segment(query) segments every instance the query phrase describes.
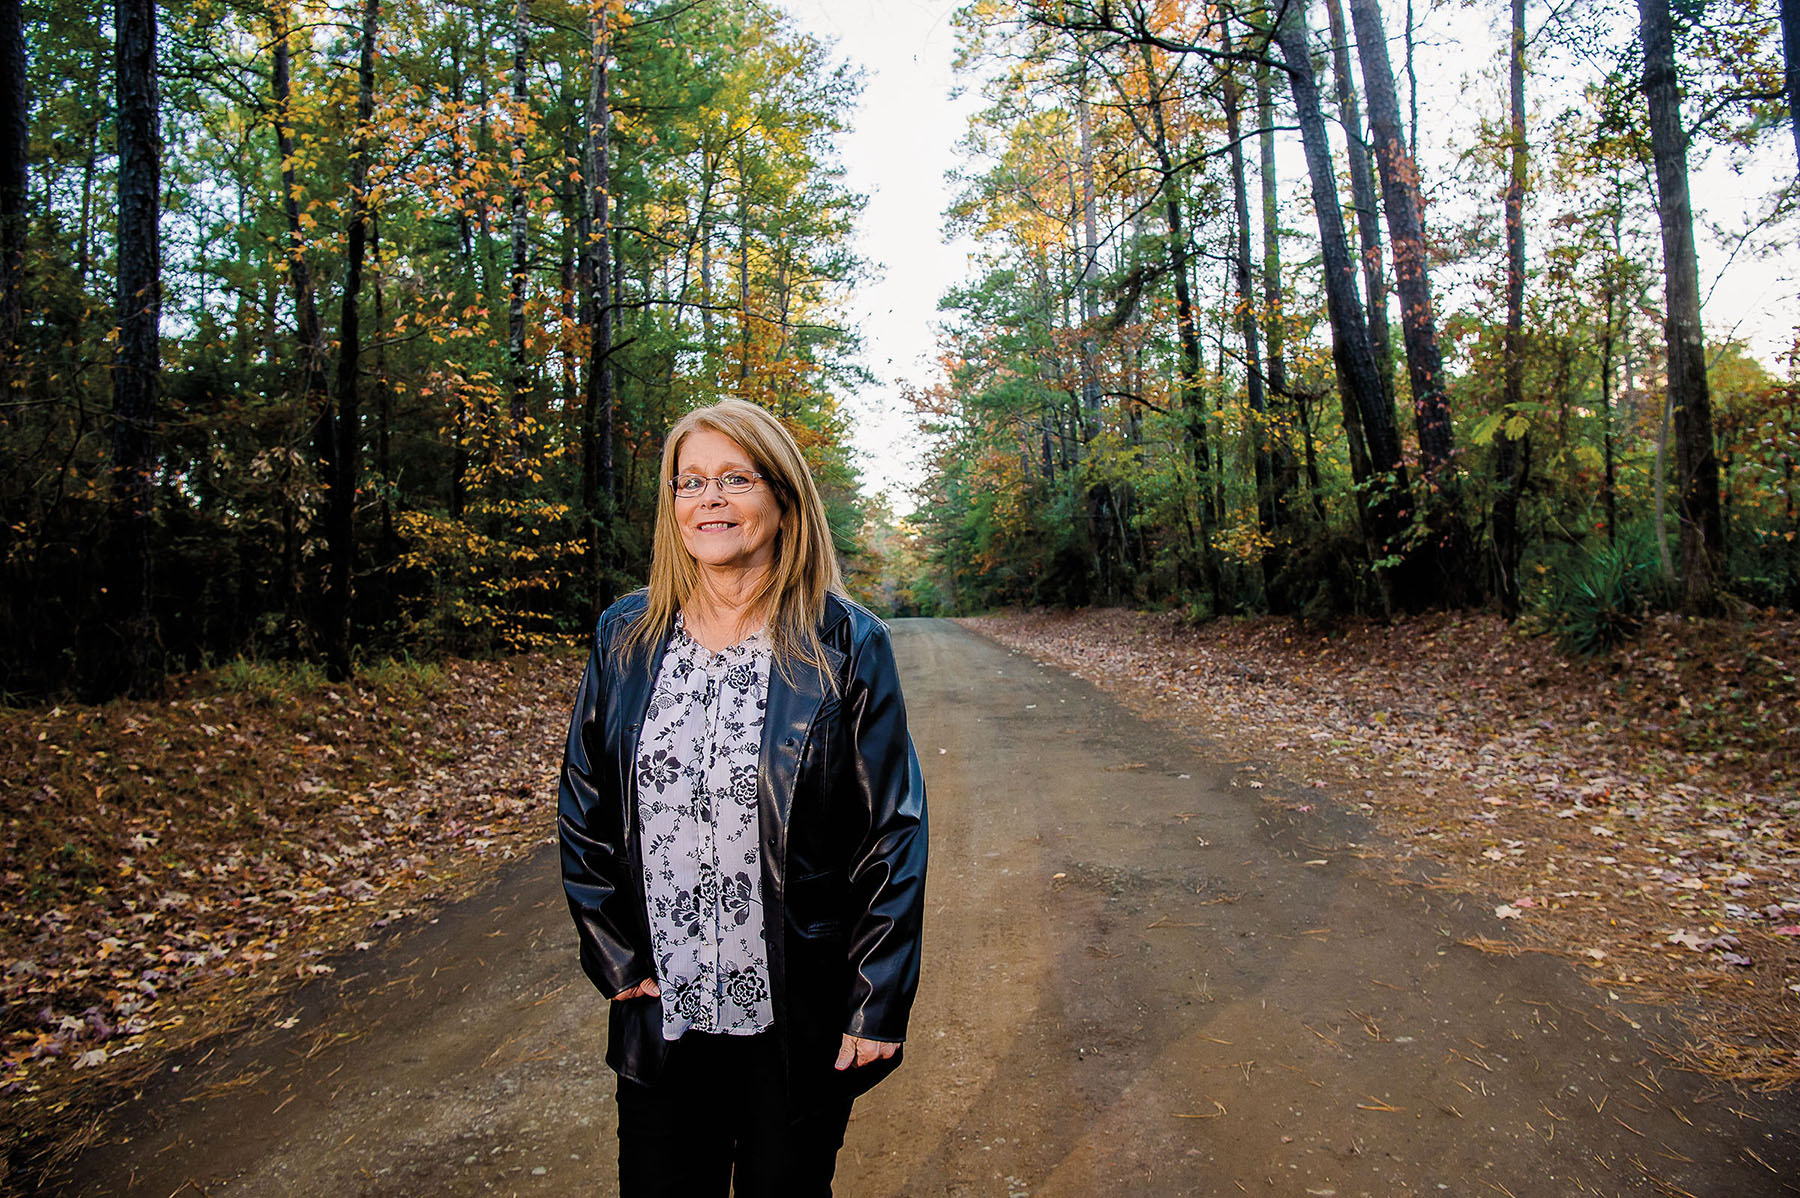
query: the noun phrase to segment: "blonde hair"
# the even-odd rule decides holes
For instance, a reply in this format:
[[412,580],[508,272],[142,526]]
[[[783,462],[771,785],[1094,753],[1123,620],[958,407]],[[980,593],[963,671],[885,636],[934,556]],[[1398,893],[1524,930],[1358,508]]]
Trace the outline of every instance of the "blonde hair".
[[655,644],[699,585],[699,567],[682,540],[669,481],[675,474],[681,445],[689,434],[703,429],[726,436],[743,450],[782,509],[770,569],[749,604],[763,613],[775,663],[786,678],[790,662],[802,661],[830,675],[818,630],[828,592],[844,593],[840,570],[821,498],[795,439],[775,416],[757,405],[735,398],[689,412],[671,428],[663,444],[646,608],[624,633],[622,650]]

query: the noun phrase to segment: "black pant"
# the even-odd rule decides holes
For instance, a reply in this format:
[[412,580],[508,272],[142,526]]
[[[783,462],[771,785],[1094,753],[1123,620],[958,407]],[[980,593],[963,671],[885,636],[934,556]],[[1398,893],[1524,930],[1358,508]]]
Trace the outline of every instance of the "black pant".
[[737,1198],[810,1198],[830,1195],[837,1153],[842,1144],[851,1107],[849,1098],[835,1098],[813,1105],[797,1121],[783,1082],[779,1050],[773,1032],[750,1036],[728,1036],[689,1032],[671,1047],[662,1076],[652,1088],[620,1078],[617,1091],[621,1198],[697,1198],[734,1192]]

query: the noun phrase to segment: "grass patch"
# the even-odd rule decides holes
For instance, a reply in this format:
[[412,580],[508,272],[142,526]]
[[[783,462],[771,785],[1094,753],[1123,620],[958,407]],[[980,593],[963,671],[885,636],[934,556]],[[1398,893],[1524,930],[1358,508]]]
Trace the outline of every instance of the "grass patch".
[[239,695],[267,704],[290,701],[317,693],[327,683],[323,668],[308,662],[260,661],[238,657],[201,676],[200,686],[209,686],[220,695]]

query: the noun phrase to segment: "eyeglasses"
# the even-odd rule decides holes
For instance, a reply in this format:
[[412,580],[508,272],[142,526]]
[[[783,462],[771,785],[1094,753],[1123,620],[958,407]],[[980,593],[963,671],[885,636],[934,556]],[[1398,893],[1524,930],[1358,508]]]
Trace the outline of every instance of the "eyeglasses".
[[697,499],[704,494],[709,483],[716,483],[723,494],[741,494],[749,492],[765,476],[753,471],[729,471],[720,476],[712,477],[689,473],[680,474],[670,479],[668,485],[677,498]]

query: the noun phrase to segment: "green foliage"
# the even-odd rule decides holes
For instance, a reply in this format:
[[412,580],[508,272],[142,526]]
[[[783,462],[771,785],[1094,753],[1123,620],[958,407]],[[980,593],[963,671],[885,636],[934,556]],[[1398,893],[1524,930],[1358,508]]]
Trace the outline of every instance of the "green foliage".
[[[859,199],[844,187],[831,143],[856,101],[857,75],[763,0],[632,0],[603,4],[610,54],[610,277],[584,297],[581,261],[589,246],[585,107],[593,57],[585,6],[550,0],[529,6],[526,102],[512,99],[513,6],[395,0],[381,6],[367,203],[374,220],[359,299],[362,339],[352,630],[356,656],[509,652],[585,636],[593,611],[645,577],[661,433],[690,408],[733,395],[769,406],[796,432],[823,491],[837,547],[850,562],[862,555],[862,512],[840,399],[864,381],[841,309],[863,266],[848,249]],[[342,6],[289,10],[291,158],[282,163],[275,128],[273,6],[163,5],[163,359],[152,599],[171,666],[318,658],[329,545],[323,524],[332,473],[299,331],[299,265],[309,274],[328,383],[336,364],[346,265],[349,165],[356,138],[353,15]],[[26,4],[32,101],[22,400],[0,408],[0,690],[17,697],[107,688],[92,668],[117,637],[99,600],[110,507],[114,168],[108,10],[90,0]],[[597,486],[598,435],[587,413],[597,296],[613,310],[610,495]],[[511,356],[511,211],[517,198],[525,220],[522,362]],[[299,246],[290,235],[282,167],[292,170]]]
[[435,690],[443,677],[443,668],[437,663],[420,660],[409,656],[382,659],[384,660],[364,666],[360,673],[361,680],[373,688],[390,696],[420,698]]
[[[850,458],[842,398],[864,383],[844,300],[867,269],[848,248],[861,198],[846,189],[831,143],[849,121],[860,81],[765,0],[629,0],[605,4],[610,67],[609,280],[586,286],[588,8],[561,0],[533,0],[525,103],[511,98],[511,7],[396,0],[383,5],[372,130],[354,127],[354,45],[345,5],[293,9],[289,160],[276,148],[272,6],[162,5],[164,346],[152,598],[170,662],[311,660],[321,653],[329,465],[297,330],[304,264],[331,373],[343,307],[352,145],[370,133],[372,235],[361,298],[361,475],[355,501],[353,640],[360,656],[506,652],[581,636],[595,608],[643,579],[661,432],[693,406],[736,395],[767,405],[793,428],[817,476],[853,587],[884,611],[961,611],[1008,603],[1122,603],[1330,614],[1385,606],[1379,560],[1357,531],[1361,506],[1305,220],[1276,213],[1285,267],[1272,299],[1239,296],[1225,270],[1237,243],[1218,65],[1113,38],[1071,38],[1035,6],[985,0],[959,15],[967,57],[993,69],[949,222],[979,245],[967,278],[944,298],[944,384],[917,396],[933,447],[915,520],[872,519]],[[1523,446],[1526,557],[1651,519],[1660,418],[1659,247],[1628,48],[1577,108],[1534,122],[1523,402],[1504,407],[1498,205],[1491,202],[1506,143],[1491,121],[1454,173],[1420,165],[1446,196],[1430,256],[1470,281],[1440,318],[1459,444],[1432,537],[1480,539],[1495,497],[1493,450]],[[101,594],[110,525],[115,160],[108,11],[95,0],[26,3],[32,104],[21,378],[0,409],[0,692],[17,698],[108,685],[92,666],[119,649]],[[1800,603],[1795,382],[1723,344],[1712,366],[1732,586],[1759,603]],[[1776,110],[1723,99],[1765,91],[1776,42],[1765,13],[1715,4],[1683,37],[1684,68],[1707,96],[1707,138],[1748,143]],[[610,494],[598,486],[598,437],[588,411],[598,305],[613,313]],[[1238,329],[1245,301],[1264,335],[1281,334],[1286,383],[1255,413]],[[513,200],[524,213],[523,356],[510,352]],[[1217,32],[1167,7],[1144,13],[1183,40]],[[1765,242],[1792,228],[1783,208],[1758,227]],[[1176,257],[1193,304],[1178,321]],[[1605,39],[1631,34],[1595,13]]]
[[265,706],[286,703],[315,694],[324,687],[326,681],[323,669],[315,663],[300,661],[261,661],[237,657],[215,668],[210,675],[211,685],[223,694],[242,694]]
[[[314,662],[287,660],[256,660],[238,656],[208,671],[200,681],[203,688],[223,695],[242,695],[264,706],[287,704],[304,699],[310,701],[329,689],[324,670]],[[359,682],[391,699],[420,699],[432,691],[444,674],[441,665],[407,655],[364,664],[359,672]]]
[[1629,537],[1614,541],[1601,541],[1573,554],[1552,572],[1538,600],[1538,617],[1545,629],[1556,637],[1564,652],[1589,658],[1607,653],[1628,641],[1642,628],[1656,590],[1654,547],[1641,537]]
[[[1381,509],[1382,480],[1354,484],[1355,427],[1346,427],[1303,179],[1281,174],[1267,222],[1281,252],[1281,277],[1238,294],[1236,195],[1227,152],[1225,65],[1162,47],[1215,42],[1243,13],[1205,21],[1180,7],[1094,10],[1106,33],[1074,31],[1056,6],[988,0],[959,12],[965,60],[987,69],[986,106],[971,122],[951,223],[979,246],[970,277],[944,295],[943,384],[915,396],[924,426],[936,437],[920,522],[944,597],[961,611],[996,603],[1133,603],[1225,613],[1266,608],[1325,624],[1348,612],[1487,601],[1501,581],[1490,546],[1508,506],[1517,503],[1515,544],[1528,565],[1652,519],[1675,508],[1674,445],[1662,435],[1663,327],[1660,235],[1633,43],[1637,22],[1601,8],[1557,13],[1540,32],[1546,46],[1581,45],[1597,64],[1579,103],[1558,113],[1530,79],[1529,180],[1520,395],[1508,403],[1507,270],[1502,204],[1514,143],[1503,103],[1443,160],[1417,164],[1434,202],[1428,260],[1439,279],[1437,319],[1457,446],[1445,472],[1428,482],[1412,470],[1402,543],[1376,547],[1362,534],[1363,514]],[[1800,513],[1792,446],[1800,441],[1792,389],[1729,343],[1710,347],[1732,587],[1763,602],[1793,602],[1800,593]],[[1767,6],[1714,4],[1682,37],[1682,69],[1707,140],[1752,145],[1769,128],[1762,99],[1780,48]],[[1778,253],[1792,240],[1793,204],[1774,194],[1745,220],[1746,245]],[[1624,634],[1634,608],[1619,585],[1597,585],[1586,622],[1598,644]],[[1401,329],[1391,331],[1403,453],[1417,457]],[[1262,338],[1263,411],[1254,411],[1241,328],[1246,308]],[[1278,341],[1285,386],[1274,386],[1269,345]],[[1183,337],[1180,282],[1192,301],[1190,335]]]

